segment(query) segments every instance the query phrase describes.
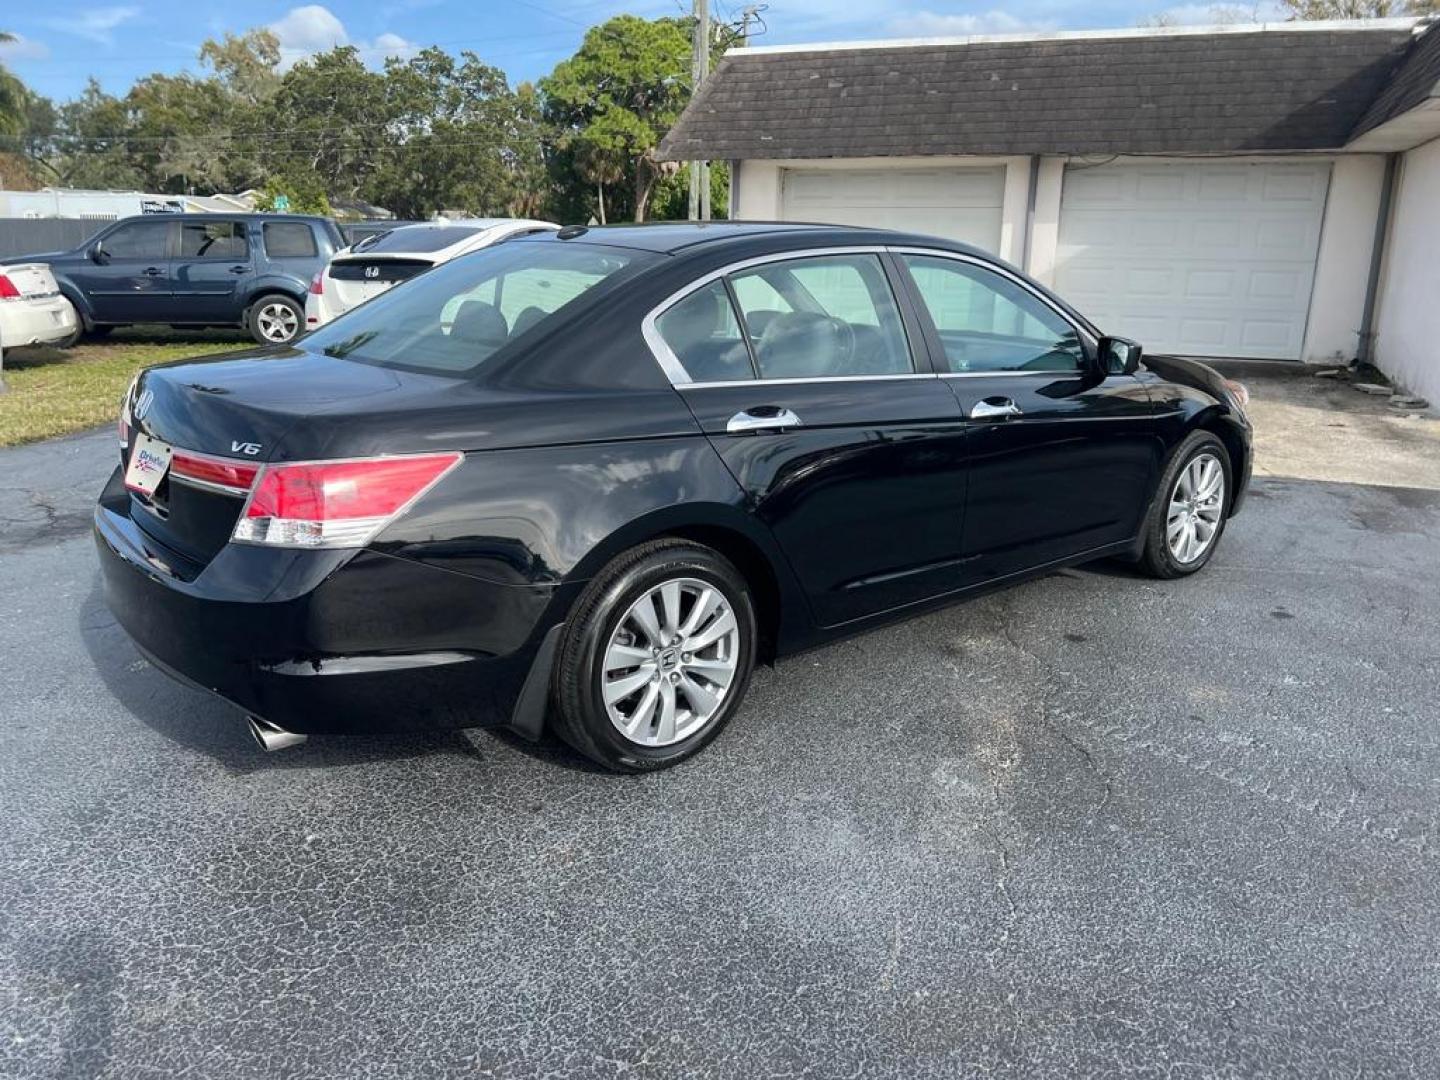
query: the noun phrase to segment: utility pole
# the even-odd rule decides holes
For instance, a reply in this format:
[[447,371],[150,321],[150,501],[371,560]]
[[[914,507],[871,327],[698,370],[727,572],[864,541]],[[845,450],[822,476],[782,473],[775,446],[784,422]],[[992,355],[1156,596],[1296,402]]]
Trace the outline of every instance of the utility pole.
[[[710,24],[708,0],[693,0],[694,25],[692,69],[692,97],[699,92],[703,83],[709,74],[710,44]],[[708,161],[692,161],[690,165],[689,220],[710,220],[711,215],[709,173]]]

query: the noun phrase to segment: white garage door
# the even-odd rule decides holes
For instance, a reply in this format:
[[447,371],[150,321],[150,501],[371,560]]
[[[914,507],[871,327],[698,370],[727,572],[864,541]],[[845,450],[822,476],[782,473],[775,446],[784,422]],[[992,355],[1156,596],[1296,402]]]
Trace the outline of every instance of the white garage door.
[[1135,338],[1151,351],[1214,357],[1298,359],[1302,350],[1330,170],[1328,164],[1254,164],[1226,163],[1073,167],[1066,170],[1062,195],[1056,278],[1056,290],[1105,331]]
[[935,235],[966,242],[993,253],[999,249],[1005,176],[1004,167],[986,168],[840,170],[836,169],[786,169],[782,179],[781,217],[785,220],[868,226]]

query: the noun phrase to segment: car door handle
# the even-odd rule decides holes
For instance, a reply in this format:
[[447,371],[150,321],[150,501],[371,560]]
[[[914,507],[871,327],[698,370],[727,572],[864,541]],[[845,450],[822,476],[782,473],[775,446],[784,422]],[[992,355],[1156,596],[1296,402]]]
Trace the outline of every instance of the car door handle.
[[229,268],[229,272],[236,275],[240,275],[248,273],[250,269],[248,265],[234,265]]
[[775,406],[762,406],[739,412],[729,419],[726,430],[728,434],[739,434],[775,431],[801,426],[801,421],[797,414],[787,408]]
[[990,420],[1005,419],[1023,415],[1023,410],[1014,403],[1010,398],[997,396],[987,398],[977,402],[971,407],[969,414],[970,419],[981,419]]
[[152,278],[164,276],[165,272],[163,269],[156,267],[148,267],[142,271],[143,275]]

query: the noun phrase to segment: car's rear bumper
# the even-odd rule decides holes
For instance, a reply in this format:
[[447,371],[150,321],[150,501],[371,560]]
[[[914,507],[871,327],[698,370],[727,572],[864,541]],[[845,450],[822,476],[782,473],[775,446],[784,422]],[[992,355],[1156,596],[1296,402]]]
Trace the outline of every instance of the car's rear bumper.
[[307,552],[229,545],[190,581],[171,570],[177,556],[160,546],[129,517],[123,490],[112,480],[95,511],[95,531],[108,607],[140,649],[170,675],[213,692],[244,710],[292,731],[309,734],[509,725],[557,597],[556,588],[502,585],[377,552]]
[[78,317],[72,304],[62,295],[40,299],[23,298],[4,302],[4,308],[0,312],[0,347],[11,348],[62,341],[72,336],[78,327]]

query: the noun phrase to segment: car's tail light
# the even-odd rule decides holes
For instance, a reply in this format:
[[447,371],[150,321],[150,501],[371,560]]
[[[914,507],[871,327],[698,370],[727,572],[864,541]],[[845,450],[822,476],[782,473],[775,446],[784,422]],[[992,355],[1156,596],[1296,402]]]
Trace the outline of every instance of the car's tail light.
[[363,546],[461,461],[464,455],[456,452],[357,460],[274,464],[264,464],[231,538],[237,542],[299,548],[346,548]]
[[122,448],[128,446],[130,430],[132,419],[131,406],[140,375],[136,375],[131,381],[122,399],[122,406],[119,417],[118,426],[118,434]]
[[309,287],[309,293],[316,295],[323,295],[324,291],[323,278],[323,270],[315,273],[312,278]]
[[170,468],[171,475],[178,479],[193,482],[199,486],[218,488],[229,494],[247,495],[252,487],[261,467],[257,464],[232,459],[198,454],[188,451],[176,450],[172,457]]
[[0,274],[0,300],[6,300],[21,299],[21,294],[19,290],[6,274]]

